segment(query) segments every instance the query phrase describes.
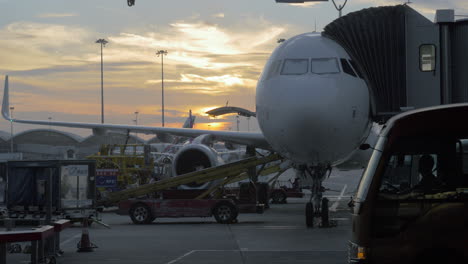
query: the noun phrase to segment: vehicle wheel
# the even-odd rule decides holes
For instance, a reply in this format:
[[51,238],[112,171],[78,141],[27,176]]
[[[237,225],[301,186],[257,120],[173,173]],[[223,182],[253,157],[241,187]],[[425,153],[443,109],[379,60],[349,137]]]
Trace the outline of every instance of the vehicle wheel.
[[238,213],[236,207],[232,204],[228,202],[221,202],[215,206],[213,210],[213,214],[217,222],[220,223],[226,224],[231,223],[237,218]]
[[136,203],[130,210],[130,216],[133,223],[138,224],[147,224],[151,223],[152,216],[150,208],[146,205],[141,203]]
[[306,219],[306,226],[309,227],[313,227],[314,225],[314,219],[313,206],[311,202],[308,202],[306,205],[305,215]]
[[269,196],[268,198],[269,189],[268,185],[264,183],[258,183],[257,186],[258,202],[265,205],[265,208],[269,208]]
[[285,193],[281,191],[276,191],[274,192],[273,192],[271,196],[272,196],[272,202],[275,203],[286,203],[286,200],[287,198]]
[[328,200],[327,198],[323,198],[322,200],[321,209],[321,214],[322,226],[325,227],[329,227],[330,223],[329,222],[329,213]]

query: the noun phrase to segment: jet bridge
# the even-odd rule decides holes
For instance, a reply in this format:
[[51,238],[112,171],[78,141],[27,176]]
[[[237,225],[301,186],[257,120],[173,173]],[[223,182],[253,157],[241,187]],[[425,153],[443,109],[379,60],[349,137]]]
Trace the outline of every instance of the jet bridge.
[[468,20],[455,21],[454,10],[437,10],[434,23],[432,22],[407,5],[399,5],[364,9],[339,18],[326,26],[322,34],[340,44],[358,65],[356,70],[364,73],[372,100],[371,105],[374,121],[383,121],[400,112],[410,109],[450,103],[468,102],[468,54],[464,51],[468,44]]

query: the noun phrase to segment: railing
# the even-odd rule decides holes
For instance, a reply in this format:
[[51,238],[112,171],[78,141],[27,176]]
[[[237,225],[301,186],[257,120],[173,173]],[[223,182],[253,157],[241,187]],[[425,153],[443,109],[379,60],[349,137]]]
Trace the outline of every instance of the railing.
[[70,220],[60,220],[48,225],[30,230],[6,231],[0,232],[0,264],[6,264],[7,246],[8,243],[19,242],[24,242],[31,241],[31,264],[37,264],[45,258],[45,249],[44,245],[47,238],[53,237],[54,241],[52,249],[52,254],[55,255],[60,252],[60,232],[64,229],[70,226]]

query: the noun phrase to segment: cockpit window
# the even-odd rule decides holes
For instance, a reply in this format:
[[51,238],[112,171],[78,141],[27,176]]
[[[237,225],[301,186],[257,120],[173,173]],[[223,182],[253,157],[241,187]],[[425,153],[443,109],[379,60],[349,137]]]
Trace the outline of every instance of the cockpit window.
[[276,60],[271,64],[269,69],[267,73],[266,79],[269,79],[273,77],[279,73],[279,70],[281,66],[281,60]]
[[319,59],[312,59],[311,62],[311,69],[312,73],[319,74],[325,74],[338,73],[340,72],[338,64],[336,59],[334,58],[323,58]]
[[350,65],[346,59],[341,58],[340,60],[342,65],[343,71],[348,74],[354,77],[357,77],[356,73],[355,73]]
[[364,79],[363,75],[359,69],[358,65],[352,60],[349,60],[350,63],[352,67],[353,67],[359,78]]
[[308,59],[285,59],[283,65],[281,72],[281,75],[299,75],[306,74],[308,71]]

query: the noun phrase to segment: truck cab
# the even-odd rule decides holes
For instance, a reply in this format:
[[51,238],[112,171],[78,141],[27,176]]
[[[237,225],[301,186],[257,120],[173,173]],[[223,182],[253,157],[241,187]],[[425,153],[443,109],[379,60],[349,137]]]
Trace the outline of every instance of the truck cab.
[[468,103],[427,108],[411,111],[398,115],[389,120],[381,132],[368,165],[362,176],[357,193],[350,203],[353,221],[352,228],[352,236],[349,242],[348,263],[468,263],[468,123],[465,119],[468,115]]

